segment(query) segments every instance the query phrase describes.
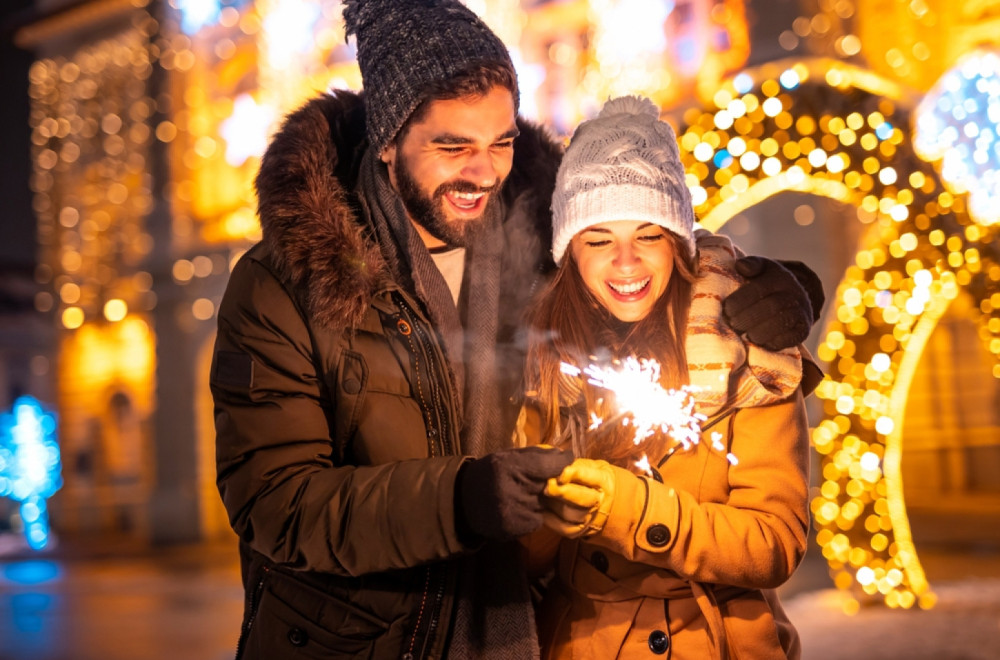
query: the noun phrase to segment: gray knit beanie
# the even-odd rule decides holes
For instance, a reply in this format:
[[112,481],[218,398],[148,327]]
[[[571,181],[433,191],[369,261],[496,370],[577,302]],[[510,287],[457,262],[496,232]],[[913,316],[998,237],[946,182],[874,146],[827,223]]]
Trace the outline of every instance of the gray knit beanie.
[[456,0],[345,0],[343,13],[347,36],[357,36],[357,57],[362,76],[369,142],[379,154],[396,136],[400,129],[424,98],[426,88],[430,83],[445,82],[479,61],[490,60],[506,63],[514,71],[508,51],[499,38],[470,10]]
[[676,137],[670,125],[660,120],[658,108],[649,98],[634,96],[627,96],[608,101],[596,118],[583,122],[576,130],[559,167],[552,202],[553,239],[553,258],[559,264],[573,236],[589,226],[608,221],[639,220],[662,226],[683,239],[692,259],[695,254],[693,205],[680,159]]

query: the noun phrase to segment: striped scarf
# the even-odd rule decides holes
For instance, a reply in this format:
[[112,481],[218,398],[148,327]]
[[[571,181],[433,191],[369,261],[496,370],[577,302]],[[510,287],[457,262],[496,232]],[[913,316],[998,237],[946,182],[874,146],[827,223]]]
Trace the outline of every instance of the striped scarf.
[[778,402],[792,395],[802,379],[802,355],[797,346],[774,352],[762,348],[740,337],[724,322],[721,301],[743,284],[743,279],[735,272],[734,261],[742,255],[727,237],[699,230],[697,237],[700,275],[694,284],[685,342],[690,384],[701,389],[695,395],[699,411],[708,417],[739,408],[760,406]]

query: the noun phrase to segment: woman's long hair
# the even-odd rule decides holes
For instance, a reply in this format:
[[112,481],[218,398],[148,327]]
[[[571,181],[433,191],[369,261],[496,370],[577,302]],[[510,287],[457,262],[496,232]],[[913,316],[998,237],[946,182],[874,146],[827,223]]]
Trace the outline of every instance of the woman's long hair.
[[[555,442],[563,430],[560,408],[579,408],[582,400],[587,420],[592,414],[608,420],[614,405],[607,393],[586,382],[585,378],[574,380],[561,372],[563,362],[582,368],[595,361],[603,363],[628,357],[656,359],[661,366],[661,386],[675,388],[686,383],[688,375],[684,341],[693,283],[696,277],[696,261],[687,257],[687,247],[674,233],[666,231],[674,251],[674,269],[667,287],[645,318],[633,323],[622,322],[607,310],[590,291],[581,276],[571,250],[567,250],[564,260],[551,283],[542,293],[530,310],[526,376],[528,395],[534,398],[540,412],[542,442]],[[658,433],[646,440],[641,448],[637,448],[628,432],[619,425],[589,436],[582,455],[592,458],[600,458],[623,467],[630,467],[644,455],[659,457],[666,449],[667,438]]]

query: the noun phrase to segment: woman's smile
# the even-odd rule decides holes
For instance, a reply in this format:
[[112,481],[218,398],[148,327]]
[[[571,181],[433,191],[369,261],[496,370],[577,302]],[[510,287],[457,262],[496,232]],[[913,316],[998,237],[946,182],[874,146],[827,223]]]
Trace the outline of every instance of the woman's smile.
[[608,281],[607,285],[612,290],[612,294],[624,301],[629,301],[636,300],[646,295],[650,290],[649,285],[653,278],[648,276],[640,280],[620,281]]

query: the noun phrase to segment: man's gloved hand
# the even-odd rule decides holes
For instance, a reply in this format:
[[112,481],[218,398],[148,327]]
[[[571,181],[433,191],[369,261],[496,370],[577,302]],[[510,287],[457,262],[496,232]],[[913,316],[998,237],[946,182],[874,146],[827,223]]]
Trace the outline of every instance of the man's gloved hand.
[[550,448],[533,446],[524,448],[502,450],[465,463],[460,469],[456,479],[455,496],[456,523],[460,534],[471,540],[466,532],[472,532],[476,537],[500,540],[508,540],[534,531],[542,525],[542,509],[540,495],[548,479],[555,477],[573,460],[570,453]]
[[543,493],[543,502],[546,508],[543,514],[545,525],[562,536],[572,538],[597,534],[602,530],[607,521],[615,495],[617,478],[636,478],[632,474],[623,469],[611,465],[605,461],[580,458],[566,467],[559,476],[549,481]]
[[730,327],[753,343],[770,350],[780,350],[802,343],[808,336],[812,326],[819,317],[824,300],[822,285],[817,275],[801,262],[780,262],[757,256],[748,256],[737,260],[734,265],[738,273],[748,281],[723,300],[723,313]]

